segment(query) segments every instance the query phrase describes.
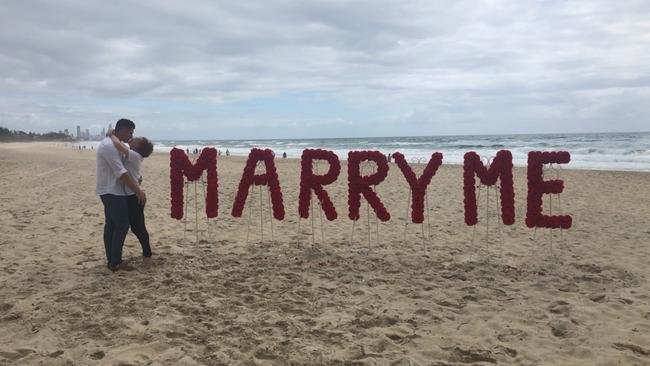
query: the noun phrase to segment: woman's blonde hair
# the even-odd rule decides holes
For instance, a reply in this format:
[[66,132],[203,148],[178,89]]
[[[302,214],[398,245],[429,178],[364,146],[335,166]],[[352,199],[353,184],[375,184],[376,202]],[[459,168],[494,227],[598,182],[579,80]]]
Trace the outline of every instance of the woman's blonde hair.
[[139,137],[139,139],[142,139],[138,147],[137,145],[137,149],[133,149],[137,152],[143,157],[145,158],[149,156],[150,156],[153,151],[153,146],[152,142],[145,137]]

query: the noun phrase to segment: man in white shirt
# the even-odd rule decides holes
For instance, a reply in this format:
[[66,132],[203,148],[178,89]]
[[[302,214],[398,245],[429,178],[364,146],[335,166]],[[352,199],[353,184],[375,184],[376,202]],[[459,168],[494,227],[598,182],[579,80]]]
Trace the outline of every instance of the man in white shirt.
[[[111,140],[108,136],[99,145],[97,151],[96,193],[99,195],[104,207],[105,218],[104,233],[103,237],[108,267],[113,272],[122,269],[126,270],[131,269],[122,262],[122,249],[129,227],[127,195],[134,193],[143,206],[146,201],[146,196],[139,186],[128,173],[121,156]],[[135,127],[134,123],[127,119],[120,119],[115,126],[115,135],[122,141],[127,142],[132,138]],[[128,187],[131,192],[126,192]]]
[[[110,130],[108,135],[111,139],[118,152],[125,158],[124,165],[132,179],[138,183],[142,183],[142,178],[141,169],[144,158],[149,157],[153,151],[153,144],[145,137],[133,137],[126,146],[118,137],[113,134],[113,130]],[[145,268],[149,268],[152,263],[152,253],[150,245],[149,234],[145,224],[144,205],[139,203],[138,198],[135,193],[126,186],[128,209],[128,214],[131,231],[136,235],[142,247],[143,259],[143,264]]]

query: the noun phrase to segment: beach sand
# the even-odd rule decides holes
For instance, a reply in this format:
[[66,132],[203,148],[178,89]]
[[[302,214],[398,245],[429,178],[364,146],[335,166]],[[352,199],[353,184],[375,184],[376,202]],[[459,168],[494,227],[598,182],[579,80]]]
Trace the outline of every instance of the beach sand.
[[[66,148],[63,144],[0,144],[0,364],[41,365],[588,365],[650,365],[650,224],[650,173],[562,170],[566,190],[561,196],[561,212],[573,216],[574,226],[565,232],[525,228],[526,169],[515,168],[516,222],[513,226],[497,225],[494,190],[489,198],[491,215],[486,237],[485,190],[481,196],[477,229],[463,224],[462,167],[443,164],[429,187],[430,225],[405,225],[408,188],[398,168],[391,163],[389,177],[377,189],[393,219],[385,224],[368,217],[364,199],[360,219],[354,226],[347,216],[347,176],[345,162],[339,180],[328,189],[340,216],[335,222],[322,221],[314,209],[316,236],[312,236],[312,220],[296,220],[300,161],[276,159],[287,215],[284,221],[271,224],[266,191],[262,193],[264,212],[260,220],[260,191],[256,187],[242,219],[229,216],[245,157],[219,157],[219,217],[206,224],[199,184],[199,241],[195,229],[194,184],[189,187],[188,223],[170,218],[169,155],[157,153],[145,160],[143,186],[148,196],[146,215],[154,256],[154,265],[149,271],[140,267],[141,249],[134,235],[128,235],[123,254],[138,270],[112,273],[106,268],[102,239],[103,208],[95,192],[95,151]],[[560,212],[556,199],[552,211]]]

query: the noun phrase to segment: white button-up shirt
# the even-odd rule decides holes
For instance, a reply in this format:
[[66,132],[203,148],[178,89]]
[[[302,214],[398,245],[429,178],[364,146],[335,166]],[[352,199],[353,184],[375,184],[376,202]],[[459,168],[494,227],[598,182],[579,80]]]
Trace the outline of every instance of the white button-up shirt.
[[[138,183],[142,176],[141,171],[141,166],[144,158],[137,152],[129,149],[124,164],[129,174],[134,181],[134,182]],[[127,195],[131,195],[136,194],[127,186],[125,186],[125,190]]]
[[123,163],[122,158],[113,143],[111,139],[107,137],[101,141],[97,149],[96,190],[97,195],[111,194],[121,196],[127,195],[124,185],[118,178],[128,172]]

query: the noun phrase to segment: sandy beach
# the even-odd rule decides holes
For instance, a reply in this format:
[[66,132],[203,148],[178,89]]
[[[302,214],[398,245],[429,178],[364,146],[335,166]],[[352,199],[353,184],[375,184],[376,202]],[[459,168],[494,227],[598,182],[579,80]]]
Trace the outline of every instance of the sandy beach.
[[525,227],[526,168],[514,168],[516,223],[511,226],[497,225],[494,191],[490,195],[489,226],[485,222],[485,191],[479,202],[479,223],[474,230],[463,222],[462,166],[442,165],[428,189],[428,223],[407,225],[408,186],[395,163],[377,191],[393,218],[385,224],[367,216],[366,201],[362,200],[361,219],[353,225],[347,216],[347,177],[345,161],[338,181],[328,188],[340,218],[330,223],[314,209],[314,220],[298,220],[299,160],[276,159],[287,216],[271,225],[268,195],[256,187],[240,220],[229,215],[245,161],[242,157],[218,157],[220,217],[207,222],[203,211],[202,186],[198,184],[199,214],[197,243],[194,185],[190,185],[187,223],[170,218],[169,155],[156,153],[144,161],[143,186],[149,198],[145,212],[154,255],[154,267],[142,269],[140,245],[133,234],[128,235],[123,254],[137,270],[113,273],[106,268],[102,238],[103,208],[95,192],[95,151],[67,148],[62,144],[0,144],[0,365],[36,365],[618,365],[650,365],[650,224],[650,173],[563,169],[565,190],[561,197],[561,212],[574,217],[571,230],[532,230]]

